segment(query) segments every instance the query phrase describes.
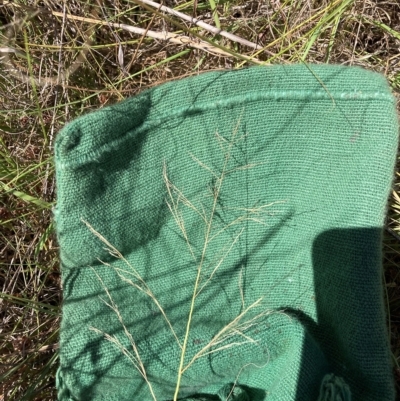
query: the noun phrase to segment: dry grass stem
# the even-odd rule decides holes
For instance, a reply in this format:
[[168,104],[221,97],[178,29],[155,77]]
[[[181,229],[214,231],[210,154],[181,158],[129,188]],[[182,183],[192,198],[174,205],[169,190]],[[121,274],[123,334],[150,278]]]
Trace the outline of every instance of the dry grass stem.
[[188,316],[185,335],[184,337],[182,351],[178,369],[177,382],[174,397],[174,401],[177,401],[184,367],[186,352],[193,316],[198,289],[199,288],[202,270],[206,255],[213,225],[214,216],[217,208],[220,193],[229,161],[230,161],[232,149],[233,148],[239,127],[240,120],[232,134],[231,142],[229,144],[225,153],[221,173],[216,180],[214,193],[214,197],[209,217],[206,220],[206,227],[202,251],[199,263],[197,267],[197,273],[192,294],[192,298]]
[[255,49],[262,49],[262,47],[254,43],[218,28],[208,24],[196,18],[192,17],[180,12],[150,0],[133,0],[138,4],[146,4],[157,9],[168,13],[172,15],[180,18],[204,29],[216,35],[220,35],[233,41]]

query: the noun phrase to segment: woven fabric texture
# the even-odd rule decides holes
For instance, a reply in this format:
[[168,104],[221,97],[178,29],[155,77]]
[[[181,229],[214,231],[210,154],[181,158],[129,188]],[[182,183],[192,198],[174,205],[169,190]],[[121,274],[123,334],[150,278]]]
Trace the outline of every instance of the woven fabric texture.
[[[174,398],[182,349],[184,353],[178,398],[191,400],[312,401],[391,401],[395,399],[383,300],[381,253],[382,231],[397,147],[398,126],[394,99],[383,76],[355,67],[290,65],[215,72],[157,86],[120,103],[80,117],[66,126],[56,138],[55,155],[58,200],[55,215],[61,260],[64,301],[60,339],[60,363],[57,378],[59,401],[166,401]],[[195,292],[188,334],[186,328]]]

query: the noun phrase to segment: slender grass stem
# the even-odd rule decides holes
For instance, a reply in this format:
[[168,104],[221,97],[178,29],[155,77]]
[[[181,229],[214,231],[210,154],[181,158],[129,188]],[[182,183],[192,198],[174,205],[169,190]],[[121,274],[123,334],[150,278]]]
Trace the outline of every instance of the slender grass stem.
[[203,265],[206,255],[211,234],[214,216],[219,198],[220,193],[229,161],[231,156],[231,152],[238,129],[240,120],[233,133],[231,140],[229,144],[227,153],[225,154],[223,167],[220,175],[217,181],[210,215],[207,224],[201,258],[197,269],[197,273],[193,291],[186,328],[179,365],[177,379],[176,387],[173,400],[177,401],[182,378],[183,371],[188,341],[195,307],[195,303],[198,293],[198,289],[200,281]]

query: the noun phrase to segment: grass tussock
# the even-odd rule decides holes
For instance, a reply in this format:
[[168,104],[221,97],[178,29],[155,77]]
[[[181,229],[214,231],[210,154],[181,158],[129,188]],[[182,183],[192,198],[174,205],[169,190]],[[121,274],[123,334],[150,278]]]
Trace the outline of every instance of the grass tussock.
[[[156,7],[148,1],[131,0],[69,1],[4,0],[0,5],[0,260],[0,400],[55,400],[54,375],[57,364],[58,332],[61,298],[58,255],[51,215],[55,197],[54,169],[52,157],[52,148],[57,131],[72,118],[131,96],[150,86],[210,70],[238,68],[262,63],[327,62],[361,66],[385,74],[397,97],[400,91],[400,65],[398,54],[400,43],[400,6],[397,0],[389,0],[384,2],[359,0],[313,0],[309,2],[232,0],[163,1],[164,8]],[[396,180],[390,202],[385,240],[385,282],[394,366],[400,388],[400,292],[399,271],[400,259],[399,186]],[[169,179],[166,165],[164,180],[171,193],[169,204],[173,214],[179,194]],[[134,281],[144,291],[149,291],[136,276]],[[179,372],[191,361],[184,360]],[[209,240],[216,234],[210,227]],[[174,216],[179,227],[179,215]]]

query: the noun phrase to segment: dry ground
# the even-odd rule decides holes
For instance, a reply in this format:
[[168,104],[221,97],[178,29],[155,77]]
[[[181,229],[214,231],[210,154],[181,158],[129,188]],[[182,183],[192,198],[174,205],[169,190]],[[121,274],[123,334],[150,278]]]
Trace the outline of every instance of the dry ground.
[[[55,190],[52,148],[56,133],[66,122],[79,115],[136,94],[146,88],[170,80],[215,69],[229,69],[263,63],[335,63],[360,66],[383,73],[387,78],[396,96],[400,97],[400,5],[398,0],[379,1],[357,0],[225,0],[163,1],[165,5],[252,43],[245,44],[238,39],[215,34],[206,29],[163,10],[154,8],[137,0],[42,0],[0,1],[0,297],[0,400],[52,400],[56,398],[54,378],[58,358],[57,347],[61,300],[59,264],[51,214],[55,198]],[[400,390],[400,238],[400,180],[397,180],[390,200],[384,245],[385,263],[385,285],[394,370]]]

